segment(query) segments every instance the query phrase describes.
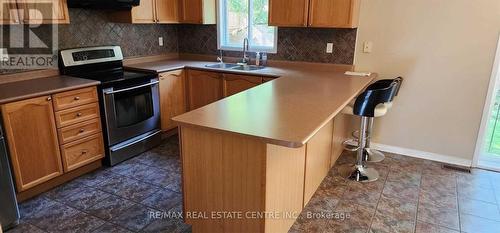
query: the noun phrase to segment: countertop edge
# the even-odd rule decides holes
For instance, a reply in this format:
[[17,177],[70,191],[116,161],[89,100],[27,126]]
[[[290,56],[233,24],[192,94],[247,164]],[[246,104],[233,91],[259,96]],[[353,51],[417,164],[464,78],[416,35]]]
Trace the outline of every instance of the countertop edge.
[[9,98],[0,99],[0,105],[18,101],[26,100],[27,99],[34,98],[46,95],[49,95],[62,92],[89,87],[96,86],[100,84],[100,82],[99,81],[95,81],[89,80],[89,83],[82,84],[71,86],[70,86],[44,91],[22,95]]

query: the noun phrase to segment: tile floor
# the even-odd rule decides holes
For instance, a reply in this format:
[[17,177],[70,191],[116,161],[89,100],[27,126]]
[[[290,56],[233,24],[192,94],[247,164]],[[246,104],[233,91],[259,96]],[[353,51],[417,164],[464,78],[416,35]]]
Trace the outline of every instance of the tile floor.
[[[104,168],[79,178],[40,195],[19,205],[21,216],[21,222],[19,226],[7,232],[9,233],[26,232],[96,232],[102,233],[109,232],[190,232],[190,227],[182,222],[181,218],[176,218],[182,209],[182,203],[179,153],[177,137],[170,137],[160,146],[139,156],[111,168]],[[151,218],[149,214],[163,211],[172,214],[172,219]]]
[[[381,178],[376,182],[363,184],[345,180],[337,174],[338,166],[354,161],[353,155],[344,154],[325,179],[289,232],[380,232],[452,233],[456,232],[479,233],[500,232],[500,173],[476,170],[470,174],[442,168],[439,163],[390,154],[383,162],[373,165],[381,174]],[[177,138],[174,136],[166,140],[161,146],[112,168],[105,168],[84,176],[32,199],[20,204],[21,224],[8,233],[23,232],[191,232],[190,227],[182,222],[177,215],[182,210],[182,197],[180,187],[180,165]],[[161,211],[171,213],[170,218],[153,218],[149,215]]]
[[[345,163],[354,163],[354,155],[343,155],[325,179],[290,231],[291,232],[351,232],[446,233],[464,232],[471,233],[500,233],[500,173],[474,169],[471,174],[448,169],[443,169],[440,163],[391,154],[387,154],[387,158],[383,162],[371,165],[379,171],[381,176],[378,181],[364,184],[346,180],[338,175],[338,167]],[[323,215],[314,215],[314,213],[323,213]]]

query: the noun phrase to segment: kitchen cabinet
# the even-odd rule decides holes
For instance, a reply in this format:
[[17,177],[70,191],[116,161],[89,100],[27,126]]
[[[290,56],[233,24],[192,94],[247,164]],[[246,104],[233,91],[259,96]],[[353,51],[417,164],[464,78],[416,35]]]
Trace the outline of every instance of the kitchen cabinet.
[[263,81],[262,77],[254,76],[239,75],[231,74],[223,74],[224,82],[224,97],[227,97],[238,93],[256,86],[260,85]]
[[115,22],[127,23],[140,24],[149,24],[158,23],[162,24],[175,23],[179,23],[179,0],[141,0],[139,6],[135,6],[130,10],[117,11],[111,13],[111,20]]
[[180,19],[181,23],[196,24],[216,24],[216,0],[180,0]]
[[10,152],[10,156],[16,185],[18,191],[23,191],[56,177],[61,175],[63,171],[60,154],[58,140],[51,96],[43,96],[41,97],[6,104],[1,107],[8,144]]
[[300,27],[340,28],[356,28],[358,25],[359,10],[360,0],[270,0],[269,24],[273,26]]
[[158,23],[179,23],[180,20],[179,15],[179,6],[180,8],[179,0],[156,0],[156,11]]
[[69,172],[102,159],[104,155],[104,148],[96,87],[91,87],[14,102],[1,105],[3,120],[12,163],[12,168],[18,193],[31,193],[26,195],[31,196],[42,186],[52,182],[56,179],[64,180],[66,175],[70,177],[75,175]]
[[185,81],[185,70],[175,70],[177,71],[166,72],[160,74],[160,82],[159,84],[160,94],[161,126],[162,130],[165,131],[170,130],[176,127],[175,123],[170,119],[176,116],[182,114],[186,112],[186,104]]
[[299,27],[306,27],[307,25],[309,5],[309,0],[269,0],[269,25],[276,26]]
[[303,206],[305,207],[318,188],[330,169],[330,160],[332,156],[333,148],[333,144],[332,140],[334,136],[334,121],[332,120],[320,129],[310,140],[307,144],[306,151],[305,173],[304,200]]
[[[16,0],[14,1],[7,1],[7,7],[3,8],[2,17],[2,24],[69,24],[69,16],[67,2],[66,0]],[[10,10],[10,13],[5,12]]]
[[310,0],[309,25],[311,27],[327,27],[348,28],[352,28],[357,27],[358,23],[359,0]]
[[3,3],[2,7],[0,11],[0,24],[19,24],[20,22],[19,15],[16,3],[15,1],[7,1],[9,0],[1,2]]
[[189,109],[192,110],[207,105],[220,99],[222,99],[223,95],[222,82],[222,75],[218,73],[213,72],[209,72],[194,70],[187,70],[188,80],[188,95]]

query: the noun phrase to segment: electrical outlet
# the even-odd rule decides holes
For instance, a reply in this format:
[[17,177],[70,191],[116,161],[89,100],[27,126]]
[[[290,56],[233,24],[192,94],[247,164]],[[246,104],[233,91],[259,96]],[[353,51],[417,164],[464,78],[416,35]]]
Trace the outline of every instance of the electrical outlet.
[[364,43],[363,48],[363,52],[366,53],[371,53],[373,49],[373,42],[369,41],[365,42]]
[[333,53],[333,43],[327,43],[326,53]]
[[164,46],[164,42],[163,37],[159,37],[159,41],[158,39],[159,43],[159,46]]

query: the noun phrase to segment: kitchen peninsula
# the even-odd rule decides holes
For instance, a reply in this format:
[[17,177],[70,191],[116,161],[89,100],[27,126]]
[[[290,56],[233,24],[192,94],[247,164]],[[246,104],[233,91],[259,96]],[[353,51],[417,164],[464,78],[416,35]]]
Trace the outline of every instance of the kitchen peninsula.
[[[347,135],[348,127],[348,119],[339,112],[377,76],[361,77],[344,75],[341,69],[287,65],[280,68],[270,67],[260,71],[244,72],[230,71],[239,74],[281,77],[270,81],[173,118],[174,122],[179,125],[181,147],[185,221],[193,226],[193,232],[287,232],[342,151],[341,143]],[[200,71],[229,72],[226,70],[206,68],[204,62],[193,62],[171,61],[163,63],[159,62],[142,65],[133,65],[129,67],[134,69],[155,70],[159,73],[175,69],[187,69],[187,73]]]

